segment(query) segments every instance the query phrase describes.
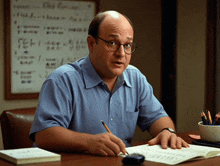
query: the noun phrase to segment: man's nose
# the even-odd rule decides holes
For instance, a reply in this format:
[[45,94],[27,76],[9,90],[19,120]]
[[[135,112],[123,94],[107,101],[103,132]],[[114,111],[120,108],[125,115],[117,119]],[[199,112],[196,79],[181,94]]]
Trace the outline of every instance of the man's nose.
[[124,45],[120,45],[117,51],[116,52],[117,55],[121,56],[125,56],[125,52]]

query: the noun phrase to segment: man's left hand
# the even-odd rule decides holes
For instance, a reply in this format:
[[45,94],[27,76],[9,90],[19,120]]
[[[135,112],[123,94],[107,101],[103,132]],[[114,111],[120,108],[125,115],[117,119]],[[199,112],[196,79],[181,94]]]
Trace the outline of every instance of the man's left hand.
[[149,141],[148,144],[151,145],[161,144],[161,146],[163,149],[167,149],[168,145],[169,146],[173,149],[181,149],[183,147],[189,147],[188,143],[183,140],[183,139],[179,137],[175,134],[170,132],[171,131],[164,130],[161,132],[154,138]]

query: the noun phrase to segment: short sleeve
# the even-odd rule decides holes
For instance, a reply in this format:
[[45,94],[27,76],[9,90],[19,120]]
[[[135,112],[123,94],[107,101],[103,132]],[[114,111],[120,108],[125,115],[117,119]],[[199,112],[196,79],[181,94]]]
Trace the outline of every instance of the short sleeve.
[[155,96],[153,92],[153,88],[152,87],[148,82],[145,76],[142,75],[140,78],[140,85],[142,85],[137,87],[139,87],[138,92],[139,90],[139,103],[138,107],[139,113],[137,125],[140,127],[142,131],[148,130],[153,123],[157,120],[162,117],[168,116],[162,105]]
[[71,90],[70,86],[68,86],[68,81],[65,80],[65,78],[60,78],[61,81],[57,82],[56,80],[52,79],[47,79],[44,83],[41,90],[39,101],[35,117],[30,133],[30,137],[34,142],[35,133],[50,127],[58,126],[62,126],[63,127],[68,128],[70,123],[73,112],[71,108],[72,106],[72,98],[70,94],[72,93]]

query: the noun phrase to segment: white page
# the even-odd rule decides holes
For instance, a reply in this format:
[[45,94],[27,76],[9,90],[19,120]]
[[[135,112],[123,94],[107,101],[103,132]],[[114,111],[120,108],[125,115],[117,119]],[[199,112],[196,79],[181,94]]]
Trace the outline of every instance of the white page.
[[59,156],[61,155],[51,152],[38,148],[21,148],[21,149],[5,150],[0,150],[0,153],[10,156],[17,159],[33,158],[40,157],[50,157]]
[[177,164],[182,162],[196,157],[197,156],[203,156],[207,154],[208,152],[213,151],[219,151],[220,154],[220,149],[216,148],[207,147],[194,145],[190,145],[190,147],[189,148],[175,149],[167,148],[169,149],[162,149],[160,145],[158,145],[150,146],[146,144],[147,145],[143,145],[126,148],[126,149],[129,154],[136,153],[141,154],[145,156],[145,160],[149,161],[156,162],[173,165]]

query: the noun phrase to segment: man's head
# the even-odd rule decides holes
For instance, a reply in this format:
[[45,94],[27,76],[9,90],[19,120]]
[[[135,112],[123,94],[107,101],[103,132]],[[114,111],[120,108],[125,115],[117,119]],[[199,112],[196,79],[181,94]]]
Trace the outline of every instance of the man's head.
[[[88,35],[89,35],[93,36],[97,41],[98,39],[99,33],[99,29],[100,25],[106,16],[108,14],[113,15],[111,16],[115,17],[113,16],[118,17],[118,13],[120,16],[121,14],[115,11],[105,11],[107,12],[102,12],[97,14],[92,21],[89,26]],[[127,16],[123,15],[128,21],[131,25],[133,29],[134,28],[132,23],[130,19]]]
[[[97,72],[103,80],[106,79],[111,79],[115,78],[123,73],[123,72],[127,67],[130,62],[131,58],[130,50],[129,49],[130,45],[132,45],[133,41],[133,36],[134,34],[133,27],[129,19],[123,15],[115,11],[105,11],[107,12],[100,13],[94,18],[90,25],[89,30],[89,35],[87,39],[89,49],[90,53],[90,58],[93,65]],[[119,47],[115,50],[110,48],[116,43]]]

